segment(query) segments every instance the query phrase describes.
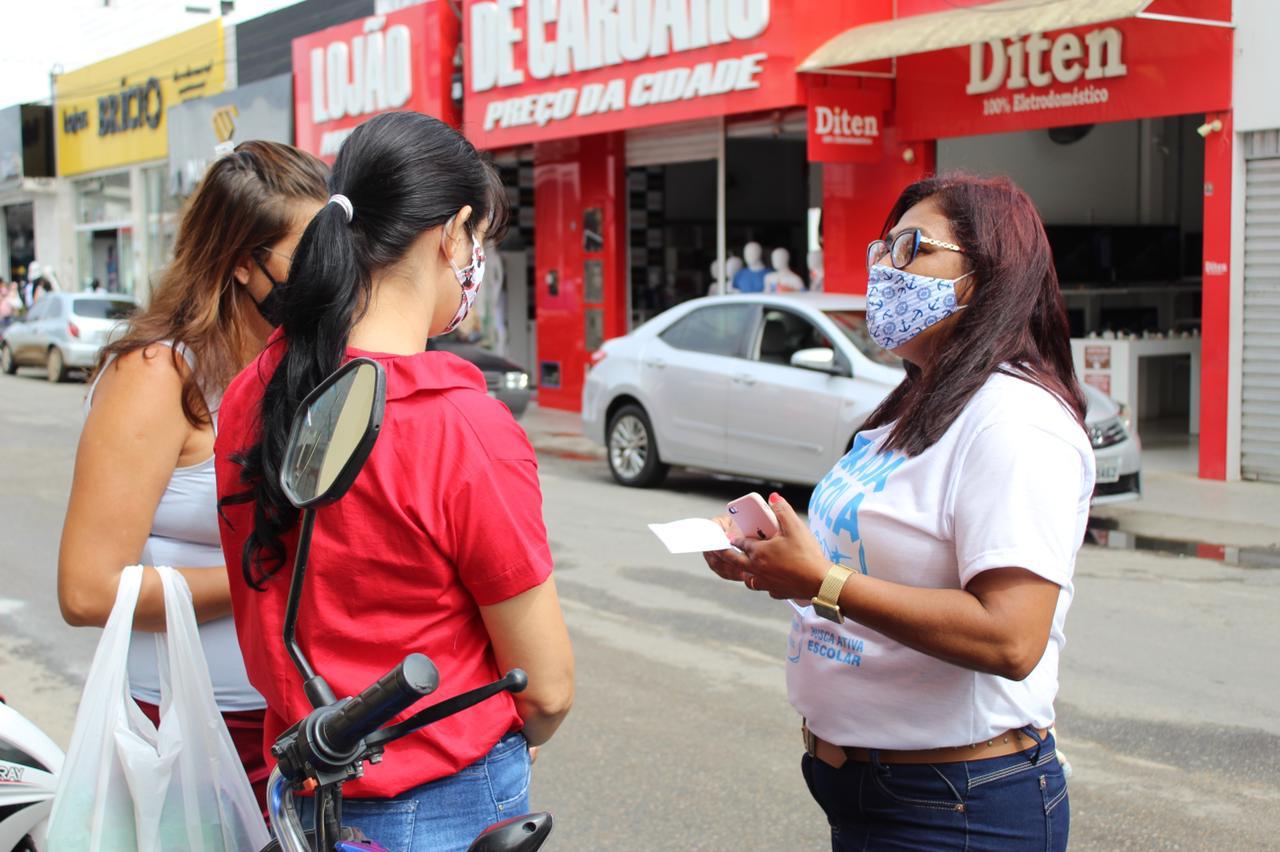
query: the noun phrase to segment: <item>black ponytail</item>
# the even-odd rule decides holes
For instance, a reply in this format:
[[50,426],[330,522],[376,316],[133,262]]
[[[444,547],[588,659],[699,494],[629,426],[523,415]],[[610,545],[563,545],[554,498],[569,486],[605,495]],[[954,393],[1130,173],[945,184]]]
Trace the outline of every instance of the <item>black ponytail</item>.
[[309,224],[296,249],[281,301],[284,356],[269,380],[261,402],[259,441],[233,460],[242,466],[241,481],[248,490],[225,498],[223,503],[254,503],[254,528],[244,544],[241,568],[247,584],[258,590],[282,567],[286,554],[282,538],[297,524],[299,512],[289,503],[279,485],[280,469],[293,416],[302,400],[343,362],[350,332],[370,302],[373,271],[400,261],[423,232],[442,225],[466,205],[474,210],[466,229],[488,222],[486,236],[500,241],[507,218],[506,196],[494,170],[462,135],[439,120],[417,113],[402,112],[379,115],[358,127],[340,148],[330,179],[331,191],[349,198],[354,212],[350,222],[344,208],[334,201],[326,205]]

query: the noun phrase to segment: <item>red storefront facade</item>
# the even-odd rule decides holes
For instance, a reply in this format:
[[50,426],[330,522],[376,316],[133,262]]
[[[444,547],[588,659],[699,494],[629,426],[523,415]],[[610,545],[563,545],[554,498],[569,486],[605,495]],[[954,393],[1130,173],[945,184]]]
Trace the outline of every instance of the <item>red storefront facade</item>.
[[[1202,236],[1199,472],[1204,477],[1223,478],[1226,468],[1232,146],[1231,119],[1232,30],[1230,0],[1168,0],[1111,4],[1116,10],[1061,28],[1027,29],[1027,22],[971,12],[955,30],[969,38],[928,50],[950,19],[938,16],[965,12],[948,0],[851,0],[817,3],[810,0],[635,0],[601,4],[582,0],[467,0],[462,13],[466,80],[462,128],[480,148],[497,151],[531,145],[534,164],[534,254],[539,402],[576,411],[594,340],[625,334],[629,326],[627,166],[629,133],[719,117],[724,123],[805,116],[810,162],[820,161],[820,196],[826,290],[858,293],[865,289],[864,251],[902,187],[938,166],[939,140],[1190,115],[1203,122],[1203,222],[1183,227]],[[939,22],[922,42],[901,24]],[[857,62],[838,64],[842,50]],[[770,192],[766,174],[759,191]]]
[[378,113],[397,110],[418,111],[458,126],[462,117],[452,97],[453,57],[461,34],[458,20],[445,0],[431,0],[387,14],[355,19],[293,40],[295,144],[331,164],[343,140],[360,124]]

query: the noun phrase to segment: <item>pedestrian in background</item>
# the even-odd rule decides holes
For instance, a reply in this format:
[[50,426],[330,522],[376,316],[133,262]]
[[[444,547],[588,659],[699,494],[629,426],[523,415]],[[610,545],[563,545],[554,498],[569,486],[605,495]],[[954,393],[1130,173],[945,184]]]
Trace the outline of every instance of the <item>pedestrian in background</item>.
[[707,554],[716,573],[796,605],[786,665],[790,701],[803,718],[805,781],[829,820],[833,849],[1066,849],[1069,823],[1067,787],[1050,732],[1075,559],[1082,542],[1094,483],[1094,458],[1083,427],[1085,400],[1074,376],[1066,316],[1048,240],[1031,200],[1008,180],[944,175],[907,187],[890,214],[884,235],[868,247],[867,322],[873,339],[905,360],[907,377],[868,419],[849,452],[813,491],[806,526],[781,496],[770,499],[782,531],[771,540],[738,540],[744,552]]
[[[123,568],[132,564],[175,566],[183,575],[191,593],[218,705],[262,804],[268,771],[262,752],[264,701],[247,678],[231,615],[230,590],[219,538],[213,449],[221,395],[231,378],[258,354],[275,325],[273,310],[300,234],[327,196],[324,165],[308,154],[278,143],[246,142],[210,167],[184,214],[175,245],[175,255],[144,311],[132,320],[124,337],[107,347],[88,396],[59,559],[58,593],[64,619],[76,626],[103,626],[112,609]],[[135,635],[129,657],[129,685],[143,712],[158,722],[161,695],[155,643],[149,635]],[[143,634],[165,630],[163,591],[158,573],[146,570],[135,616],[135,628]]]
[[0,329],[7,328],[15,319],[22,309],[21,299],[17,296],[16,284],[0,280]]

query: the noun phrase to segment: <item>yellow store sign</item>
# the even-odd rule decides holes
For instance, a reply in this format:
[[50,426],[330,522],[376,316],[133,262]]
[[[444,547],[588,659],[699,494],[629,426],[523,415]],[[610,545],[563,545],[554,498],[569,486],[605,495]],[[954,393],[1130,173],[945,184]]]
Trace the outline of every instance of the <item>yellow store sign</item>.
[[55,84],[55,119],[57,127],[57,174],[73,175],[166,157],[168,138],[166,110],[185,101],[221,92],[224,86],[225,60],[221,21],[215,21],[141,48],[57,77]]

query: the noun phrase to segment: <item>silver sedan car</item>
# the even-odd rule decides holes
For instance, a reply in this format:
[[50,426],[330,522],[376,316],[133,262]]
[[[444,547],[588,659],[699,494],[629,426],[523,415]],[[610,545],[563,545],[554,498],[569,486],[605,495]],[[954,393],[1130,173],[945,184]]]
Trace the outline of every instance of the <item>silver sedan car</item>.
[[0,339],[0,370],[11,376],[22,366],[44,366],[50,382],[62,382],[72,369],[90,369],[96,364],[100,350],[120,323],[130,317],[137,308],[132,296],[110,294],[52,292],[44,294],[29,311],[24,319],[8,326]]
[[[641,487],[659,484],[672,465],[783,483],[814,485],[846,453],[859,426],[904,376],[900,360],[871,340],[865,324],[865,300],[861,296],[829,294],[721,296],[690,301],[670,309],[628,335],[607,342],[595,353],[582,398],[583,434],[604,447],[612,475],[620,484]],[[1140,445],[1122,406],[1091,387],[1085,388],[1088,405],[1086,422],[1097,463],[1097,503],[1133,499],[1140,495]]]

